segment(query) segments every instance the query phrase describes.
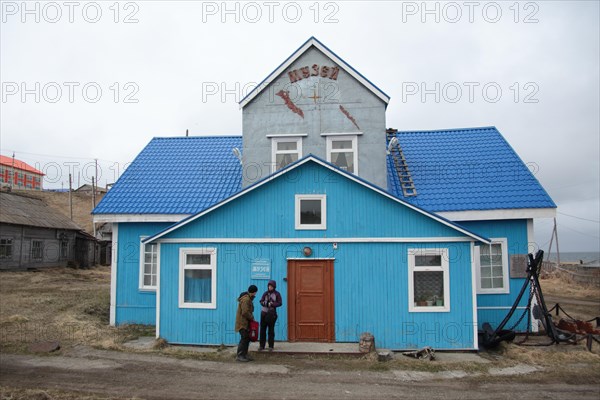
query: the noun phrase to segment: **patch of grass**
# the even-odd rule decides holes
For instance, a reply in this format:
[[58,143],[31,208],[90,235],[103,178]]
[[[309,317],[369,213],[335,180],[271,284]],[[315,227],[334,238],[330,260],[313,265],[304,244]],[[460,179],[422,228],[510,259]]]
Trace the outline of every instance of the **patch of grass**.
[[109,324],[110,312],[110,294],[105,292],[101,292],[94,296],[88,304],[84,305],[83,312],[88,315],[97,318],[100,323],[105,324]]
[[388,363],[380,362],[373,362],[368,366],[368,370],[378,372],[383,372],[388,371],[391,369],[389,364]]
[[586,286],[572,282],[568,277],[551,275],[541,279],[540,283],[543,290],[544,294],[562,297],[567,297],[571,299],[594,301],[600,301],[600,297],[598,288],[591,286]]
[[52,389],[27,389],[4,386],[0,386],[0,399],[3,400],[77,400],[114,400],[129,399],[133,400],[138,398],[110,397],[102,396],[95,394],[72,391],[68,391]]
[[141,337],[151,337],[155,336],[155,327],[150,325],[130,324],[124,324],[115,329],[116,339],[116,343],[121,344],[128,341],[137,339]]
[[[204,361],[235,362],[235,355],[224,352],[196,352],[196,351],[170,347],[166,347],[166,348],[160,351],[160,353],[172,357],[179,359],[187,359]],[[258,356],[254,358],[258,360]]]

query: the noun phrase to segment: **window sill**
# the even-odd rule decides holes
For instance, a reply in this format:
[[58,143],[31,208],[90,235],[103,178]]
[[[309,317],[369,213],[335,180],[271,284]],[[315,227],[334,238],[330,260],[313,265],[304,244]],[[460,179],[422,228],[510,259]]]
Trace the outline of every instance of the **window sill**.
[[180,303],[178,308],[199,309],[216,309],[216,304],[212,303]]
[[154,293],[158,290],[157,289],[156,287],[142,287],[138,289],[140,290],[138,291],[143,292],[150,292]]
[[409,312],[419,313],[426,312],[424,313],[431,312],[450,312],[450,308],[449,307],[441,306],[437,306],[423,307],[415,306],[409,308]]
[[477,292],[478,296],[480,294],[484,295],[489,294],[510,294],[510,290],[506,289],[502,288],[504,289],[478,289]]

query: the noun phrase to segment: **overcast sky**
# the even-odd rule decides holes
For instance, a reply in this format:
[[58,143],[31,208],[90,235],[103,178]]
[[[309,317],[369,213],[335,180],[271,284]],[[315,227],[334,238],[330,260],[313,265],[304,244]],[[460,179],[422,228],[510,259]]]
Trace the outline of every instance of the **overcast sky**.
[[[2,84],[1,121],[1,153],[36,165],[46,173],[44,188],[67,187],[69,167],[77,184],[87,183],[93,174],[93,158],[99,159],[101,185],[112,182],[153,136],[198,135],[241,134],[241,113],[237,103],[250,88],[265,77],[309,37],[315,36],[392,97],[387,110],[387,126],[405,130],[496,126],[526,163],[559,206],[558,223],[561,251],[600,251],[600,155],[599,6],[597,1],[477,2],[405,2],[228,2],[226,10],[221,2],[167,1],[103,2],[26,2],[2,1],[0,72]],[[553,220],[536,220],[536,241],[547,249]]]

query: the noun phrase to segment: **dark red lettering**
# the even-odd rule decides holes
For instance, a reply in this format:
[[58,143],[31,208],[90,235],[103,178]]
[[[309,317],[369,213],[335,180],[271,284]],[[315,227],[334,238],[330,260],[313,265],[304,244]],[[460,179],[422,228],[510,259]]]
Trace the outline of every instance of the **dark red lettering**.
[[333,80],[337,80],[338,75],[339,71],[339,67],[336,66],[331,69],[331,73],[329,77],[329,78]]
[[313,64],[312,67],[312,71],[311,76],[318,76],[319,74],[319,66],[317,64]]
[[297,81],[302,79],[302,77],[298,74],[298,70],[288,71],[288,75],[290,79],[291,83],[295,83]]

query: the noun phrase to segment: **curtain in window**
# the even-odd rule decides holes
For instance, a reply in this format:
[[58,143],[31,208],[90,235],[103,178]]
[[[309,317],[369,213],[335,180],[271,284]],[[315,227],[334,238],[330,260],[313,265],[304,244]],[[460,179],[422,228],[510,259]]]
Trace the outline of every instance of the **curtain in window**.
[[211,277],[211,270],[194,270],[186,269],[184,277],[184,302],[189,303],[210,303],[212,298]]

